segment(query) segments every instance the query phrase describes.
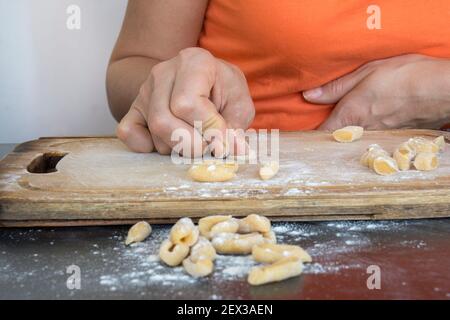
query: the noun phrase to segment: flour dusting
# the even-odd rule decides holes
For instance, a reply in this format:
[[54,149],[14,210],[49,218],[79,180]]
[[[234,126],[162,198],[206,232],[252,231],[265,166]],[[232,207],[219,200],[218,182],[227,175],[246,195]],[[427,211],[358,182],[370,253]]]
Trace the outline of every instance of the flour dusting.
[[[277,234],[277,242],[299,245],[309,252],[313,259],[313,263],[304,265],[304,274],[315,274],[338,273],[350,269],[361,268],[361,264],[357,262],[346,265],[341,264],[341,255],[350,254],[358,250],[363,250],[372,244],[369,238],[364,234],[379,230],[399,230],[403,227],[407,226],[407,222],[363,222],[334,222],[326,223],[325,232],[322,225],[311,223],[273,223],[273,231]],[[194,286],[207,280],[197,279],[190,276],[180,267],[172,268],[165,265],[160,260],[158,256],[159,245],[168,235],[169,229],[156,227],[149,241],[134,244],[129,247],[122,246],[123,236],[116,236],[112,239],[119,241],[116,259],[118,264],[127,264],[135,266],[131,272],[108,274],[102,275],[99,280],[99,284],[111,290],[120,290],[128,285],[142,288],[155,285],[162,286],[170,290],[176,290],[190,286]],[[214,281],[220,282],[233,281],[245,281],[251,268],[258,265],[250,256],[240,256],[218,255],[215,264],[215,269],[210,278]],[[404,245],[425,246],[422,242],[412,243],[406,241]],[[325,236],[331,239],[325,241],[318,239]]]

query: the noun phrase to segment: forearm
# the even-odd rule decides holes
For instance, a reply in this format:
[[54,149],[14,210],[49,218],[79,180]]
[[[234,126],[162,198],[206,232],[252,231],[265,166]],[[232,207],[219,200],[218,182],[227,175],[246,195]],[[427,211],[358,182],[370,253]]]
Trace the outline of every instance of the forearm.
[[131,56],[110,63],[107,72],[106,84],[109,106],[112,114],[117,121],[121,120],[123,116],[127,113],[134,100],[138,94],[140,86],[147,78],[152,67],[161,61],[154,59],[145,57]]

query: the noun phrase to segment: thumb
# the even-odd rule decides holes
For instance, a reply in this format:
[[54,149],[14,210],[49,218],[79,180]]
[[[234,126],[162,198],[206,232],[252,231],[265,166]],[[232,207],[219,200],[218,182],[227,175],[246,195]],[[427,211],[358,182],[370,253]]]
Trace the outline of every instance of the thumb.
[[327,119],[317,130],[332,131],[351,125],[361,125],[366,110],[364,102],[358,98],[357,90],[352,92],[337,103],[330,115]]
[[246,155],[249,151],[249,147],[245,139],[244,131],[248,129],[254,120],[255,112],[255,108],[251,97],[247,89],[246,91],[236,96],[229,98],[221,112],[221,114],[226,122],[228,128],[234,130],[230,130],[229,140],[232,144],[232,148],[229,150],[235,155]]
[[249,128],[254,119],[255,113],[255,108],[252,100],[249,94],[241,97],[237,99],[233,99],[227,102],[225,106],[221,112],[221,114],[226,122],[228,128],[239,129],[245,130]]
[[122,119],[118,125],[116,130],[116,134],[120,140],[128,146],[132,151],[136,152],[145,153],[152,152],[154,148],[153,140],[151,134],[148,129],[147,124],[144,117],[136,106],[136,101],[135,101],[129,111]]
[[348,93],[356,86],[366,77],[372,72],[373,68],[366,67],[366,64],[364,66],[344,76],[331,81],[322,86],[315,88],[309,90],[303,91],[303,96],[307,101],[318,104],[335,104]]
[[231,151],[233,155],[244,155],[249,154],[250,150],[248,149],[250,148],[246,141],[245,134],[246,131],[250,126],[253,121],[255,114],[255,109],[252,101],[250,97],[225,107],[223,111],[222,115],[227,123],[229,130],[228,140],[231,144]]

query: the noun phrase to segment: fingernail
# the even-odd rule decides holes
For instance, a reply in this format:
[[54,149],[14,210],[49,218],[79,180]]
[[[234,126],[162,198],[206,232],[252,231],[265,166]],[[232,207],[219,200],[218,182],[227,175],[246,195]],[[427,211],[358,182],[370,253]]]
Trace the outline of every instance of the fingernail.
[[305,99],[313,99],[318,98],[322,95],[323,91],[321,87],[316,88],[311,90],[308,90],[303,92],[303,97],[304,95]]

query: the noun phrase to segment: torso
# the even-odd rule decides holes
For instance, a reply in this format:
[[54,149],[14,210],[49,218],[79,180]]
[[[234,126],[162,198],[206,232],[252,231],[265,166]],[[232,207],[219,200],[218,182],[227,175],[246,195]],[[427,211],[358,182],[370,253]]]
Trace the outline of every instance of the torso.
[[263,0],[210,0],[199,45],[216,56],[240,67],[246,76],[256,109],[254,128],[276,128],[284,130],[302,130],[315,129],[327,118],[333,107],[332,105],[315,105],[307,103],[302,97],[301,91],[322,85],[349,72],[370,61],[410,53],[419,53],[432,56],[450,58],[450,0],[417,1],[379,0],[381,29],[369,29],[366,20],[374,15],[367,13],[367,9],[374,2],[363,0],[281,0],[277,1]]

